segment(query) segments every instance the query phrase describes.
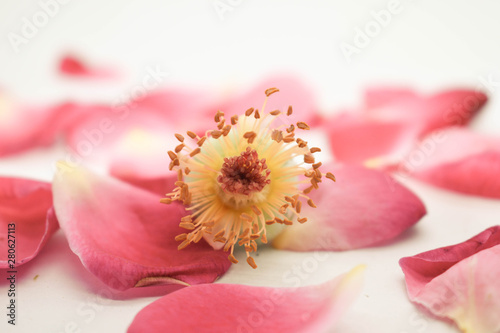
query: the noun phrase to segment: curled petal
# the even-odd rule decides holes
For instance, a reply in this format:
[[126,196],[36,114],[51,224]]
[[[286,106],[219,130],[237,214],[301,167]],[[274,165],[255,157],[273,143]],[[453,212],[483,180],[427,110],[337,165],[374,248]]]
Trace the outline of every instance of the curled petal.
[[119,290],[159,283],[170,284],[174,283],[183,285],[212,282],[227,271],[230,265],[226,253],[214,250],[202,240],[180,251],[176,247],[180,244],[173,239],[184,230],[178,227],[180,218],[186,214],[182,207],[175,204],[161,205],[157,196],[114,179],[98,176],[85,169],[70,166],[61,161],[53,183],[54,205],[58,220],[68,239],[71,248],[79,257],[85,267],[107,285]]
[[404,273],[409,297],[411,301],[422,306],[436,316],[453,320],[463,332],[487,333],[500,331],[500,321],[498,317],[500,310],[500,281],[498,277],[500,273],[500,226],[495,226],[462,243],[433,250],[410,257],[400,259],[400,265]]
[[362,285],[363,267],[359,266],[352,271],[322,285],[293,288],[280,288],[258,287],[230,284],[211,284],[195,286],[181,289],[158,300],[148,306],[138,313],[128,330],[128,333],[143,332],[147,331],[152,333],[169,331],[176,332],[263,332],[321,332],[331,327],[359,293]]
[[274,241],[273,246],[282,249],[300,251],[323,250],[346,250],[376,245],[394,238],[419,221],[426,214],[426,209],[418,197],[409,190],[397,182],[386,173],[357,166],[337,166],[331,165],[324,168],[333,171],[337,179],[336,183],[329,182],[309,194],[318,208],[304,207],[302,211],[303,215],[308,217],[308,222],[286,228]]
[[[57,222],[53,217],[53,213],[51,209],[52,203],[52,196],[50,184],[45,182],[15,178],[0,178],[0,243],[5,250],[0,253],[0,268],[9,268],[8,254],[7,250],[10,244],[15,245],[15,265],[16,267],[33,259],[43,247],[50,237],[58,228]],[[11,234],[8,230],[12,230]]]
[[500,180],[497,175],[500,168],[500,138],[494,138],[479,135],[463,129],[451,129],[438,133],[434,133],[429,136],[404,159],[403,169],[415,177],[419,179],[439,187],[467,194],[476,195],[493,198],[500,198]]

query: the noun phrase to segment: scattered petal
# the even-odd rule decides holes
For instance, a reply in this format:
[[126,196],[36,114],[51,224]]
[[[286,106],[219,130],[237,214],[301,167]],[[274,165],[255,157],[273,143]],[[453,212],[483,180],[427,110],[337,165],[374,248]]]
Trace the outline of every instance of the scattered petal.
[[109,69],[99,68],[93,68],[89,66],[80,59],[72,55],[68,54],[61,59],[59,65],[59,70],[61,74],[73,77],[83,77],[100,79],[101,78],[113,78],[117,76],[115,72]]
[[379,90],[380,97],[376,99],[374,91],[368,91],[365,98],[367,106],[379,105],[379,107],[365,109],[366,114],[376,119],[390,121],[405,121],[420,127],[420,135],[424,135],[434,130],[452,126],[460,126],[468,124],[473,117],[483,106],[487,100],[487,96],[481,92],[472,90],[451,90],[438,93],[429,97],[413,94],[409,91],[395,89],[392,93],[388,90]]
[[178,226],[180,219],[185,213],[184,209],[179,205],[174,204],[167,206],[160,204],[157,196],[114,179],[96,175],[85,169],[78,167],[72,167],[60,161],[53,185],[55,211],[60,224],[68,239],[71,248],[80,258],[84,266],[106,284],[118,290],[124,290],[137,286],[162,283],[192,284],[212,282],[225,273],[231,264],[227,261],[227,253],[216,251],[202,241],[182,251],[177,250],[178,242],[173,239],[183,231]]
[[8,96],[4,93],[0,91],[0,156],[5,156],[22,152],[31,148],[48,146],[54,143],[59,132],[62,121],[58,119],[62,111],[60,106],[52,107],[21,105]]
[[408,101],[419,98],[415,91],[407,88],[393,87],[373,87],[375,88],[370,88],[365,91],[364,96],[365,108],[369,110],[375,108],[381,107],[381,106],[393,103],[399,100],[404,100]]
[[321,332],[331,327],[353,301],[361,291],[364,267],[358,266],[350,272],[330,281],[320,285],[295,288],[280,288],[258,287],[230,284],[208,284],[184,288],[161,298],[139,312],[129,328],[127,333],[144,332],[213,332],[215,328],[219,332],[291,332]]
[[463,332],[485,333],[500,332],[500,321],[498,315],[500,311],[500,259],[500,226],[495,226],[462,243],[433,250],[410,257],[402,258],[399,263],[404,273],[409,297],[411,301],[422,306],[436,316],[453,320]]
[[346,163],[364,164],[371,167],[389,166],[398,163],[403,155],[411,150],[416,140],[418,131],[418,127],[409,124],[401,121],[380,121],[370,120],[364,117],[350,113],[345,113],[333,117],[327,120],[324,125],[325,131],[327,132],[331,149],[336,160]]
[[357,166],[342,166],[328,165],[324,168],[331,170],[335,175],[337,181],[333,184],[330,180],[316,191],[311,192],[310,196],[319,208],[303,207],[304,215],[308,216],[308,222],[301,225],[295,225],[286,229],[273,241],[273,246],[280,249],[299,251],[326,250],[345,250],[373,246],[394,238],[419,221],[426,214],[426,209],[418,197],[409,190],[397,182],[386,173]]
[[[49,183],[31,180],[16,178],[0,178],[0,232],[1,248],[6,250],[0,252],[0,268],[4,269],[10,267],[7,249],[9,244],[15,244],[15,265],[16,267],[33,259],[40,251],[51,236],[58,228],[57,221],[53,218],[51,189]],[[9,229],[14,231],[9,234]]]
[[442,188],[462,193],[500,199],[500,181],[498,174],[500,167],[500,138],[487,137],[463,129],[455,128],[430,135],[422,141],[421,145],[411,152],[404,160],[402,170],[421,180]]

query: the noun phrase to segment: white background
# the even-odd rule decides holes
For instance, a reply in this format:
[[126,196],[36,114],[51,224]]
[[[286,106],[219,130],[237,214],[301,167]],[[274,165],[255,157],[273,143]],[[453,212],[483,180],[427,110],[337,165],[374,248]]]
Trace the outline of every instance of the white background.
[[[72,1],[52,8],[52,17],[39,22],[39,30],[16,49],[8,39],[15,34],[22,35],[23,25],[43,16],[43,1],[1,1],[0,8],[0,86],[23,101],[35,103],[52,103],[71,99],[113,102],[128,95],[143,80],[148,68],[159,68],[169,74],[163,83],[167,87],[198,87],[224,91],[247,89],[252,83],[276,72],[296,74],[316,91],[321,111],[327,113],[346,107],[360,105],[362,90],[368,86],[389,84],[409,86],[423,92],[459,87],[478,88],[489,94],[491,100],[473,125],[475,131],[499,134],[500,77],[499,4],[494,1],[399,1],[399,11],[348,61],[339,47],[343,43],[353,44],[357,31],[375,22],[373,13],[388,8],[390,1],[183,1],[173,2],[144,0]],[[426,204],[429,214],[414,228],[403,235],[397,242],[383,247],[340,253],[292,253],[267,249],[260,250],[257,271],[242,264],[233,267],[219,282],[269,286],[309,285],[325,281],[361,263],[367,264],[366,281],[363,293],[333,331],[343,333],[386,332],[392,333],[457,332],[452,326],[425,316],[407,301],[403,275],[397,263],[400,257],[463,241],[499,221],[500,201],[466,196],[435,189],[412,180],[402,179]],[[0,311],[0,329],[6,332],[124,332],[138,311],[158,297],[139,297],[133,292],[123,294],[110,291],[82,267],[77,257],[70,252],[62,233],[58,232],[34,261],[19,268],[18,327],[7,327],[4,310]],[[77,83],[59,78],[55,72],[59,57],[68,50],[97,65],[107,64],[126,70],[125,78],[118,84]],[[61,146],[48,149],[38,149],[14,157],[0,159],[0,174],[51,180],[54,163],[65,152]],[[0,303],[6,304],[7,287],[3,281],[0,285]],[[227,4],[231,9],[220,16],[213,5]],[[111,295],[113,299],[99,297],[95,294]]]

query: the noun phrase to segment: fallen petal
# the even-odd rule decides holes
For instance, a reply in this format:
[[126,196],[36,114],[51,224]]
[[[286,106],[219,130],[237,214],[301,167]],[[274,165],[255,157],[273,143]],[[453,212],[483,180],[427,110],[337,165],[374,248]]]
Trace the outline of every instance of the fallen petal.
[[379,167],[397,164],[400,160],[414,145],[418,135],[418,127],[401,121],[385,121],[371,120],[352,113],[345,113],[333,117],[327,120],[323,126],[328,135],[330,146],[335,159],[344,163],[363,164],[372,167]]
[[31,148],[48,146],[54,143],[59,133],[59,127],[57,122],[54,122],[61,111],[59,106],[53,107],[22,105],[4,93],[0,92],[0,156],[5,156],[22,152]]
[[398,100],[404,100],[408,101],[419,98],[415,91],[407,88],[393,87],[375,87],[365,90],[364,94],[364,98],[365,108],[369,110],[375,108],[392,103]]
[[295,288],[280,288],[258,287],[230,284],[211,284],[195,286],[181,289],[154,302],[139,312],[129,328],[127,333],[144,332],[163,332],[167,331],[178,332],[274,332],[322,332],[331,327],[353,301],[361,291],[364,267],[358,266],[350,272],[330,281],[320,285]]
[[117,76],[117,73],[109,69],[101,68],[94,68],[85,63],[79,58],[73,55],[68,54],[61,58],[59,65],[59,72],[62,74],[73,77],[80,77],[100,79],[101,78],[112,78]]
[[79,257],[85,267],[107,285],[119,290],[124,290],[137,286],[163,283],[168,284],[195,284],[212,282],[225,273],[230,265],[226,253],[214,250],[202,240],[180,251],[176,249],[179,243],[173,239],[184,230],[178,227],[181,217],[185,215],[184,209],[178,204],[164,205],[159,203],[159,197],[151,193],[134,187],[115,179],[99,176],[83,168],[70,166],[60,161],[53,185],[54,203],[56,214],[61,226],[67,237],[71,248]]
[[420,199],[408,189],[397,182],[386,173],[357,166],[345,166],[325,165],[323,170],[331,170],[338,181],[334,183],[325,178],[326,183],[310,193],[310,197],[318,208],[303,207],[302,214],[308,218],[307,222],[302,225],[298,224],[284,229],[273,242],[274,247],[282,249],[298,251],[327,250],[348,250],[376,245],[394,238],[416,223],[426,214],[426,210]]
[[52,205],[52,195],[49,183],[31,180],[16,178],[9,178],[1,177],[0,182],[0,238],[1,248],[6,249],[0,252],[0,269],[10,268],[7,248],[10,248],[10,245],[15,246],[15,267],[25,263],[33,259],[40,251],[51,236],[58,228],[57,221],[53,218]]
[[479,91],[463,89],[458,89],[441,92],[431,96],[413,95],[410,92],[402,90],[392,93],[393,99],[386,96],[392,94],[380,89],[382,102],[376,98],[374,92],[368,92],[366,98],[366,102],[369,106],[378,105],[379,107],[365,109],[366,114],[379,120],[394,121],[400,120],[416,125],[420,126],[420,136],[424,135],[434,130],[452,126],[462,126],[468,124],[480,109],[483,107],[487,100],[487,96]]
[[433,250],[410,257],[402,258],[399,263],[404,273],[409,297],[411,301],[422,306],[431,313],[436,316],[453,320],[463,332],[485,333],[500,332],[500,321],[498,317],[500,310],[500,258],[500,226],[495,226],[462,243]]
[[443,131],[438,135],[433,134],[423,140],[421,144],[404,159],[403,170],[421,180],[436,186],[450,190],[468,194],[500,199],[500,181],[498,174],[500,167],[500,138],[483,136],[463,129],[456,128]]

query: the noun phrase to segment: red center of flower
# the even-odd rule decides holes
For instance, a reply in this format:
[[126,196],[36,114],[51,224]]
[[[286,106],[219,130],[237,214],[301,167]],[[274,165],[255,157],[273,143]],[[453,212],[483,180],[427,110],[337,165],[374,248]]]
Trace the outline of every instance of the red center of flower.
[[246,151],[242,152],[240,156],[236,156],[228,158],[224,158],[224,162],[221,169],[221,173],[217,179],[224,191],[234,193],[249,195],[253,192],[260,192],[266,185],[270,183],[270,179],[268,179],[270,172],[267,168],[265,159],[259,160],[256,150],[247,147]]

